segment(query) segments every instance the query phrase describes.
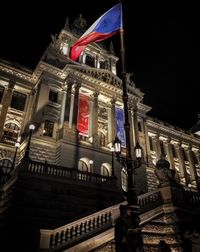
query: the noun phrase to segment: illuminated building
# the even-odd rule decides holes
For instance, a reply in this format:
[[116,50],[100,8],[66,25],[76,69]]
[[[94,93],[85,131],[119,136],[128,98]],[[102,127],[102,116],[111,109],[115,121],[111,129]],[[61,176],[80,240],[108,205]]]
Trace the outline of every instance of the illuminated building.
[[[69,27],[68,21],[59,36],[52,36],[52,42],[42,56],[37,66],[33,71],[4,60],[0,60],[0,166],[3,173],[1,177],[1,203],[0,208],[2,217],[11,206],[7,203],[14,190],[13,205],[20,222],[23,218],[43,230],[58,227],[82,217],[87,219],[88,215],[112,206],[122,201],[121,189],[126,192],[127,186],[127,176],[126,169],[114,161],[114,172],[117,180],[112,176],[112,157],[111,148],[116,134],[124,141],[123,122],[122,81],[117,75],[117,63],[118,59],[111,46],[109,50],[105,48],[103,44],[92,44],[88,46],[77,62],[72,62],[69,58],[70,47],[85,28],[86,24],[85,20],[80,17]],[[150,205],[142,213],[142,221],[145,245],[154,250],[160,239],[164,237],[173,248],[178,248],[177,230],[175,230],[175,217],[173,203],[164,208],[158,195],[158,182],[155,172],[155,165],[161,154],[165,154],[172,170],[176,172],[176,180],[195,198],[194,202],[195,215],[199,199],[198,192],[200,180],[200,138],[191,133],[154,118],[150,118],[147,113],[152,109],[143,103],[144,95],[128,77],[129,108],[131,131],[131,145],[133,149],[138,141],[142,148],[145,165],[139,168],[135,176],[136,190],[144,206]],[[32,122],[36,127],[32,134],[29,152],[30,159],[23,159],[27,147],[29,132],[29,126]],[[51,244],[56,246],[64,241],[64,232],[51,237]],[[111,220],[108,214],[103,215],[104,223]],[[188,212],[191,217],[194,210],[188,205]],[[79,232],[80,237],[86,227],[78,223],[82,228]],[[20,136],[20,146],[16,149],[15,144]],[[111,234],[105,242],[108,242],[114,238]],[[18,232],[18,225],[13,230]],[[12,163],[16,152],[15,163]],[[115,206],[112,214],[117,211]],[[24,227],[24,232],[30,228]],[[22,171],[19,176],[17,171]],[[153,206],[153,196],[155,201]]]

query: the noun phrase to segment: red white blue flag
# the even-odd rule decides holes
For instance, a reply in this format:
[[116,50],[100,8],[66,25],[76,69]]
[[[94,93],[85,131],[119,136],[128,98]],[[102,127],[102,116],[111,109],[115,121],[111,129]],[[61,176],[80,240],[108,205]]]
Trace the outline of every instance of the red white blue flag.
[[75,61],[76,60],[77,60],[80,55],[89,43],[94,42],[98,42],[110,37],[116,33],[123,27],[122,24],[122,9],[121,2],[113,7],[105,13],[99,18],[93,24],[75,43],[72,47],[71,50],[71,59]]

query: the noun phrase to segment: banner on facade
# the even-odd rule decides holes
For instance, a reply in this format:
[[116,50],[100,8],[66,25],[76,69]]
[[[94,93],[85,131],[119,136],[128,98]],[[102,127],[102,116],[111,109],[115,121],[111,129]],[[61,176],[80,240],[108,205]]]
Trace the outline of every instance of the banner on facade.
[[121,146],[125,148],[126,146],[126,141],[124,127],[124,113],[122,108],[116,107],[115,106],[116,122],[116,133],[118,137],[121,142]]
[[79,94],[78,112],[77,128],[80,134],[81,133],[85,135],[88,135],[89,127],[89,97],[85,95],[81,94]]

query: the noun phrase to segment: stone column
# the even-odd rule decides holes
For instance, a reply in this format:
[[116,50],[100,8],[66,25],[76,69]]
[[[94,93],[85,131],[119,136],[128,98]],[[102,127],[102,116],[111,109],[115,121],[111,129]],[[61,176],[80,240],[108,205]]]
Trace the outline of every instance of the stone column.
[[25,114],[26,112],[25,118],[23,123],[23,127],[22,127],[21,131],[22,133],[31,122],[33,114],[34,106],[35,99],[36,95],[36,91],[34,88],[28,96],[27,95],[26,105]]
[[93,139],[93,143],[96,147],[97,146],[99,145],[98,128],[98,98],[99,92],[97,91],[93,93],[92,100],[92,120],[91,127],[92,125],[91,131],[91,135]]
[[67,127],[68,129],[69,125],[70,111],[71,98],[72,85],[72,83],[73,85],[72,80],[69,80],[67,83],[67,91],[66,96],[65,109],[64,120],[65,124]]
[[170,164],[170,168],[174,170],[175,168],[174,163],[172,150],[172,146],[170,142],[170,138],[168,138],[162,143],[164,143],[166,152],[167,158]]
[[64,121],[65,117],[64,119],[65,115],[65,111],[66,99],[67,91],[64,87],[62,90],[62,96],[61,107],[60,120],[59,127],[60,129],[63,128]]
[[160,160],[161,151],[159,138],[158,134],[154,134],[156,135],[152,136],[153,143],[156,154],[156,161]]
[[194,162],[193,156],[193,152],[190,148],[188,151],[188,157],[190,168],[191,181],[192,187],[196,188],[197,182],[197,178],[198,180],[197,175],[196,168]]
[[112,99],[111,102],[111,106],[108,107],[108,143],[111,143],[111,146],[115,138],[116,134],[116,121],[115,108],[115,104],[116,100],[114,99]]
[[177,149],[177,154],[179,162],[179,169],[180,175],[180,179],[182,183],[183,184],[187,183],[187,173],[186,171],[184,159],[182,151],[183,151],[180,143],[178,143],[176,147]]
[[2,100],[2,107],[0,117],[0,141],[1,143],[3,139],[3,135],[4,131],[3,129],[5,122],[7,113],[11,103],[13,90],[16,83],[16,81],[11,79],[8,84],[8,86],[7,90],[4,90],[4,94]]
[[72,87],[71,94],[70,106],[69,123],[69,128],[73,128],[75,129],[77,128],[77,124],[78,108],[78,104],[79,92],[80,84],[76,82],[75,82]]
[[147,125],[146,120],[146,118],[144,118],[143,121],[144,134],[145,138],[146,154],[147,162],[150,163],[151,161],[151,154],[150,143],[149,138]]

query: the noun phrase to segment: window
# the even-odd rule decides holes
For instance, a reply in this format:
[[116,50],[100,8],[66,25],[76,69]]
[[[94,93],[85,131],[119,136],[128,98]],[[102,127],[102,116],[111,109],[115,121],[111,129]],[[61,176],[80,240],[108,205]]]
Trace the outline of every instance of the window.
[[10,160],[6,159],[1,159],[0,162],[0,184],[2,184],[6,182],[10,177],[10,174],[12,170],[12,162]]
[[1,103],[4,91],[4,87],[0,86],[0,103]]
[[18,126],[14,123],[8,123],[4,125],[4,133],[3,138],[5,142],[9,142],[14,144],[17,140],[19,133],[20,130]]
[[182,152],[184,161],[188,161],[188,157],[187,152],[184,148],[182,148]]
[[0,166],[4,174],[9,174],[11,172],[12,166],[12,162],[8,159],[1,159],[0,162]]
[[26,100],[26,95],[16,91],[13,92],[13,93],[10,107],[21,111],[24,111]]
[[101,169],[101,175],[105,176],[109,176],[110,175],[108,167],[107,168],[106,164],[102,164]]
[[172,149],[173,157],[177,158],[177,154],[176,149],[174,145],[172,145]]
[[141,122],[138,122],[138,129],[141,133],[142,131],[142,129]]
[[52,90],[50,90],[49,95],[49,100],[53,102],[57,103],[58,99],[58,93]]
[[88,172],[89,169],[87,163],[85,161],[81,160],[79,160],[78,166],[78,170],[81,171]]
[[86,55],[86,58],[85,63],[89,66],[94,67],[95,65],[95,61],[93,57],[89,55]]
[[108,61],[100,61],[99,65],[100,63],[100,68],[103,69],[108,69]]
[[192,152],[193,162],[194,164],[198,164],[198,160],[196,155],[192,150],[191,154]]
[[51,137],[53,136],[53,133],[54,123],[50,121],[46,120],[44,124],[44,126],[43,135]]
[[151,136],[149,136],[149,138],[150,150],[153,151],[154,150],[153,145],[153,140]]
[[161,154],[165,155],[165,150],[163,141],[160,141]]

